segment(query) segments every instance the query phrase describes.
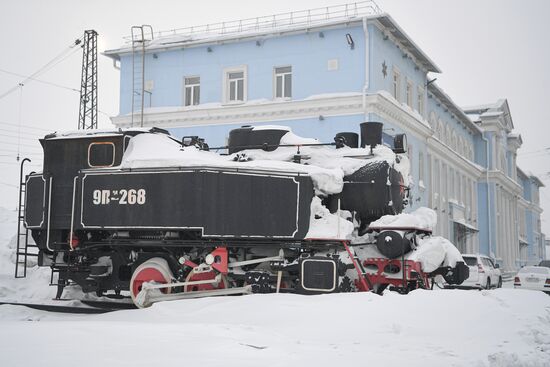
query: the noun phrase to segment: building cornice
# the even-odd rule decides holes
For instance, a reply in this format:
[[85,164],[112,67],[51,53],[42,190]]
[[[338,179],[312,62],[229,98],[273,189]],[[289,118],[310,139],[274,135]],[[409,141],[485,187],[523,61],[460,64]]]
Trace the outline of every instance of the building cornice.
[[480,166],[458,154],[440,141],[435,137],[433,136],[428,139],[428,143],[427,147],[430,154],[435,155],[451,163],[455,167],[461,168],[464,171],[470,175],[472,179],[477,180],[480,178],[484,171],[483,167]]
[[490,170],[488,173],[489,180],[504,187],[513,194],[518,195],[522,194],[522,187],[516,182],[502,172],[497,170]]
[[[224,105],[216,104],[211,107],[191,108],[176,107],[172,109],[144,111],[144,126],[153,126],[165,128],[189,127],[230,124],[268,122],[276,120],[286,120],[360,114],[367,113],[374,113],[386,120],[391,122],[403,131],[409,131],[421,138],[425,138],[431,135],[432,131],[425,121],[421,121],[412,111],[408,111],[400,104],[389,97],[379,93],[367,95],[365,99],[365,109],[363,109],[363,99],[361,93],[356,93],[349,95],[331,96],[289,101],[263,101],[259,103],[247,103],[236,105]],[[118,127],[131,127],[132,115],[113,116],[110,121]]]

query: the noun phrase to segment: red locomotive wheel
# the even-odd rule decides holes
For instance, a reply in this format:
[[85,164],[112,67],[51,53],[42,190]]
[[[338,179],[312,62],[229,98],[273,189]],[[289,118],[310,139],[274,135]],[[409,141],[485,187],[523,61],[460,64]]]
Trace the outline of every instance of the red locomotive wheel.
[[[159,258],[151,258],[137,267],[132,276],[130,283],[130,291],[132,300],[136,303],[136,298],[141,290],[144,282],[154,282],[162,284],[170,283],[173,275],[165,259]],[[161,289],[161,293],[171,293],[171,288]]]
[[[213,283],[207,284],[189,285],[184,287],[184,292],[195,291],[202,291],[220,289],[224,289],[228,288],[228,284],[226,276],[222,275],[219,283],[217,284]],[[203,272],[196,272],[193,270],[187,275],[186,282],[194,281],[207,280],[211,280],[216,277],[217,273],[213,271]]]

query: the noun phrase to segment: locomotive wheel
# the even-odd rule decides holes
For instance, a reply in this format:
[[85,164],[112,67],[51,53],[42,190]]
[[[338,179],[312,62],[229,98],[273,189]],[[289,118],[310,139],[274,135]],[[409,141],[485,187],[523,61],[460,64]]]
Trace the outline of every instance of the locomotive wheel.
[[[130,292],[133,303],[137,305],[136,298],[141,290],[143,283],[153,281],[157,283],[164,284],[170,283],[173,277],[173,275],[166,260],[162,258],[153,258],[146,261],[137,267],[131,278],[130,285]],[[160,289],[162,293],[171,293],[171,288]]]
[[[208,284],[188,285],[184,287],[184,292],[198,291],[202,291],[220,289],[224,289],[229,288],[228,283],[227,277],[222,274],[221,276],[221,280],[218,284],[212,283],[213,284]],[[193,269],[186,278],[186,282],[194,281],[209,280],[214,279],[217,274],[213,271],[201,272],[197,272]]]

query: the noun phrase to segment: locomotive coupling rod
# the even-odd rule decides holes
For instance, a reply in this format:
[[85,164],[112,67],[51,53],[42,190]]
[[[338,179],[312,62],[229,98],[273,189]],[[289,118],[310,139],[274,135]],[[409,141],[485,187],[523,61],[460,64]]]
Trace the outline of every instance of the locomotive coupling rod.
[[158,284],[152,283],[147,282],[142,284],[142,291],[147,292],[154,289],[161,289],[185,286],[208,284],[218,283],[221,282],[221,274],[217,274],[215,278],[213,279],[193,281],[162,284]]
[[241,261],[234,262],[228,263],[228,267],[233,268],[231,267],[236,267],[249,265],[254,264],[271,261],[283,261],[284,259],[284,253],[283,256],[279,255],[280,256],[275,256],[256,259]]
[[139,308],[148,307],[154,303],[164,301],[199,298],[215,296],[246,294],[252,294],[252,288],[251,284],[246,286],[233,288],[198,291],[176,293],[164,294],[147,294],[142,297],[138,296],[137,300]]

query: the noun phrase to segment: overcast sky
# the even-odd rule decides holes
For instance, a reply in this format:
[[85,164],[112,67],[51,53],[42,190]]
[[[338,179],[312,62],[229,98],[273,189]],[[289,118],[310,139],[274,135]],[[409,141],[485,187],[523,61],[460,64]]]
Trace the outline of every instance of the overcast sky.
[[[550,187],[550,151],[542,151],[550,146],[549,110],[550,84],[550,21],[550,1],[463,0],[459,1],[424,0],[377,0],[378,6],[390,14],[444,72],[437,76],[439,85],[461,106],[494,102],[500,98],[508,98],[516,133],[521,133],[524,143],[519,155],[519,167],[538,175]],[[151,24],[155,30],[164,30],[200,24],[230,20],[346,3],[338,0],[266,1],[227,0],[179,1],[158,0],[150,1],[126,0],[109,1],[99,0],[90,1],[70,0],[51,1],[37,0],[20,0],[3,3],[0,15],[0,95],[18,84],[23,79],[6,72],[29,76],[70,46],[87,29],[95,29],[99,34],[99,51],[119,47],[132,25]],[[75,51],[66,59],[41,76],[41,80],[60,86],[31,81],[0,100],[0,206],[14,208],[17,203],[18,167],[15,158],[18,149],[33,159],[34,169],[39,169],[40,151],[36,138],[45,132],[78,128],[78,92],[80,85],[81,52]],[[118,109],[119,74],[107,57],[99,56],[99,127],[110,127],[109,115],[117,115]],[[543,215],[543,231],[550,235],[550,189],[546,188],[541,193],[541,203],[545,211]],[[17,137],[19,120],[23,126],[20,142]]]

